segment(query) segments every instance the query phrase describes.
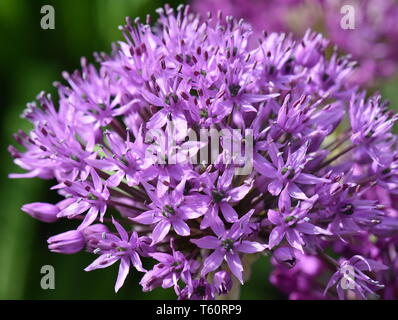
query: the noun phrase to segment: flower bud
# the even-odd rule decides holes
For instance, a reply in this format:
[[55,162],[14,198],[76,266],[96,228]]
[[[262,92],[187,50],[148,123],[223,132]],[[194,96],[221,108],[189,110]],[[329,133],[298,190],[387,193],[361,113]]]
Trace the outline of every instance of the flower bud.
[[304,66],[308,68],[311,68],[316,65],[316,63],[320,60],[321,56],[321,54],[313,48],[303,48],[301,45],[297,51],[296,56],[296,58],[297,62]]
[[82,232],[77,230],[72,230],[54,236],[49,238],[47,241],[48,242],[50,251],[58,253],[67,254],[72,254],[78,252],[84,248],[85,244],[85,239]]
[[96,249],[98,245],[101,240],[105,240],[106,236],[109,232],[109,230],[107,226],[103,224],[93,224],[83,229],[82,232],[86,242],[88,251],[92,251]]
[[50,223],[57,221],[57,215],[60,211],[58,207],[55,205],[47,203],[37,202],[33,202],[35,203],[26,204],[21,208],[22,210],[34,218],[43,222]]
[[307,31],[301,44],[297,48],[296,55],[296,61],[300,64],[308,68],[312,68],[318,63],[321,58],[324,51],[328,43],[328,41],[318,34]]
[[153,253],[156,252],[156,247],[155,245],[151,245],[152,241],[152,239],[146,236],[144,236],[139,238],[137,250],[140,255],[144,257],[148,257],[150,256],[149,253]]
[[102,234],[105,232],[105,233],[109,233],[109,230],[107,226],[103,224],[97,223],[99,224],[94,224],[87,227],[82,230],[83,234],[86,238],[88,238],[93,235]]

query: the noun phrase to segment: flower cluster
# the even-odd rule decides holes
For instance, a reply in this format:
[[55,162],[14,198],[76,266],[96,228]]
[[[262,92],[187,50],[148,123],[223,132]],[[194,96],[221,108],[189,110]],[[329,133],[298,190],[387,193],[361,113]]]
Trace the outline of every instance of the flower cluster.
[[[65,199],[55,204],[37,202],[25,205],[22,210],[40,221],[51,223],[63,218],[81,220],[79,227],[48,238],[49,250],[70,255],[83,249],[99,257],[84,270],[89,271],[120,263],[115,291],[122,287],[131,267],[144,274],[140,283],[145,292],[158,287],[173,288],[179,299],[213,299],[219,295],[225,295],[247,279],[249,265],[244,262],[248,256],[271,255],[275,268],[270,280],[292,298],[367,298],[377,290],[388,299],[396,295],[398,214],[395,199],[398,189],[398,170],[396,138],[390,131],[397,118],[378,95],[369,97],[347,81],[355,64],[336,51],[327,59],[328,40],[310,31],[302,41],[296,42],[283,33],[263,34],[252,48],[256,36],[245,23],[219,14],[204,21],[184,6],[175,10],[167,6],[158,10],[159,18],[155,24],[128,21],[121,29],[126,41],[115,44],[112,55],[97,54],[98,69],[82,58],[82,70],[63,74],[67,84],[56,83],[59,99],[55,102],[49,95],[39,94],[37,103],[30,103],[23,116],[35,126],[28,134],[20,130],[14,137],[24,150],[11,146],[9,150],[15,161],[26,173],[11,174],[11,178],[29,178],[56,179],[54,189]],[[186,138],[193,133],[198,136],[201,129],[229,132],[250,130],[253,148],[239,154],[240,161],[231,160],[231,149],[226,142],[233,140],[233,150],[239,149],[251,139],[222,138],[214,161],[195,161],[195,157],[215,141],[196,142]],[[237,174],[237,169],[248,163],[252,164],[251,171]],[[150,270],[145,260],[156,261]]]
[[395,44],[398,40],[398,3],[394,0],[356,0],[348,2],[341,0],[317,0],[313,1],[299,0],[260,1],[228,0],[213,1],[209,0],[193,0],[194,9],[202,13],[209,11],[215,13],[219,10],[236,17],[241,17],[251,23],[257,32],[264,30],[276,32],[293,32],[299,39],[306,28],[320,28],[327,34],[331,41],[346,52],[351,54],[360,65],[352,75],[350,81],[357,84],[372,86],[376,85],[379,80],[386,79],[397,73],[398,48]]

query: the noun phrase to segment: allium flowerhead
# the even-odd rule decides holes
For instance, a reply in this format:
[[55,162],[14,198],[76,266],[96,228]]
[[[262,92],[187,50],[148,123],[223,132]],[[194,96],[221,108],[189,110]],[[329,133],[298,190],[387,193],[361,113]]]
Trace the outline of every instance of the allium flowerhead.
[[[29,133],[20,131],[14,136],[24,151],[9,147],[15,163],[27,172],[10,175],[14,178],[35,177],[56,180],[52,189],[65,199],[55,205],[37,203],[24,206],[23,210],[34,217],[49,222],[64,218],[81,221],[79,227],[48,239],[50,251],[72,253],[85,249],[99,257],[84,270],[89,271],[119,264],[115,292],[123,285],[131,267],[144,274],[140,282],[145,292],[158,287],[173,288],[179,299],[212,299],[230,292],[233,283],[244,283],[250,267],[248,256],[272,255],[275,266],[271,281],[291,298],[323,297],[326,280],[342,267],[332,256],[336,255],[354,265],[356,271],[364,271],[351,257],[361,255],[361,262],[376,261],[387,266],[394,265],[397,256],[387,254],[395,244],[398,228],[395,196],[398,192],[396,138],[391,131],[397,117],[391,114],[380,97],[360,93],[348,80],[355,64],[335,48],[327,59],[328,41],[310,30],[300,42],[285,34],[272,33],[259,36],[253,33],[249,24],[221,14],[201,18],[182,6],[175,10],[167,6],[158,10],[159,18],[153,26],[129,19],[121,30],[126,39],[114,45],[112,55],[97,54],[98,69],[82,58],[82,70],[63,74],[67,84],[56,83],[59,98],[40,93],[37,103],[30,103],[23,116],[35,126]],[[385,276],[383,268],[370,268],[373,273],[369,279],[361,275],[360,289],[345,295],[329,290],[327,298],[348,297],[367,298],[363,290],[373,277],[384,278],[389,298],[395,283]],[[151,259],[156,263],[149,271],[143,267],[142,259]],[[382,290],[382,286],[372,286],[369,290]],[[333,276],[333,284],[341,277]]]

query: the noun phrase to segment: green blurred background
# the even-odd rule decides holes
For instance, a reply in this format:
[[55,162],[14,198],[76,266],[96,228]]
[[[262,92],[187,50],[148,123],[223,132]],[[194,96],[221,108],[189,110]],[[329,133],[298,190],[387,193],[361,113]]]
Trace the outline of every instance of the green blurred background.
[[[21,211],[20,207],[25,203],[40,201],[57,202],[58,198],[57,193],[48,191],[53,182],[36,179],[9,180],[6,176],[11,172],[21,172],[13,163],[7,151],[7,146],[14,143],[11,135],[19,129],[29,130],[29,123],[19,117],[27,102],[34,100],[41,89],[56,95],[52,83],[56,80],[61,80],[61,72],[65,70],[71,71],[79,67],[80,56],[84,56],[94,62],[92,53],[96,51],[110,52],[112,42],[122,39],[118,26],[124,24],[125,16],[145,18],[147,12],[155,16],[155,9],[164,4],[160,0],[95,0],[88,1],[70,0],[46,1],[18,0],[0,0],[0,75],[1,145],[0,224],[0,299],[174,299],[176,294],[171,290],[159,289],[149,293],[143,293],[138,283],[142,274],[131,272],[124,287],[115,295],[114,290],[118,264],[106,269],[87,272],[83,270],[96,257],[84,252],[74,255],[59,255],[48,251],[46,241],[49,236],[71,229],[70,225],[61,221],[54,224],[47,224],[36,221]],[[268,283],[269,263],[265,257],[255,263],[252,278],[243,289],[241,295],[243,299],[268,299],[281,297]],[[55,8],[55,30],[44,30],[40,28],[41,7],[47,4]],[[43,265],[52,265],[55,269],[55,290],[43,290],[40,286],[41,275],[40,270]],[[174,7],[183,2],[175,1],[168,1]]]

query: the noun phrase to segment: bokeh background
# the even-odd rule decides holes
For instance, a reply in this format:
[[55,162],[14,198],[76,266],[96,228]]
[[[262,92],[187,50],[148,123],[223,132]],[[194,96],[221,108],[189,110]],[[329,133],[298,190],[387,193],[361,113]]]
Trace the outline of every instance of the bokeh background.
[[[43,1],[21,0],[0,0],[0,100],[1,120],[0,213],[0,299],[176,299],[173,290],[159,289],[149,293],[142,293],[139,284],[140,276],[139,272],[131,272],[123,288],[115,295],[114,286],[118,268],[117,264],[106,269],[86,273],[83,269],[93,261],[95,256],[84,252],[68,256],[48,252],[46,239],[52,235],[68,230],[68,226],[62,221],[52,224],[45,224],[35,220],[21,211],[20,207],[25,203],[37,201],[52,202],[59,200],[57,194],[48,190],[54,182],[35,179],[25,179],[11,180],[6,176],[11,172],[21,171],[13,163],[7,151],[7,146],[14,143],[12,136],[19,128],[29,130],[29,123],[19,117],[27,102],[32,101],[41,90],[55,94],[52,82],[62,80],[61,72],[65,70],[71,71],[79,67],[80,57],[84,56],[94,62],[92,53],[96,51],[111,51],[111,43],[123,38],[117,27],[125,22],[125,16],[145,18],[147,13],[155,14],[155,9],[163,5],[163,1],[153,0],[92,0],[88,1],[74,0]],[[254,264],[253,277],[243,289],[241,297],[245,299],[268,299],[281,297],[268,281],[270,267],[266,258],[262,258]],[[55,8],[55,30],[44,30],[40,28],[41,7],[47,4]],[[40,270],[43,265],[52,265],[55,270],[55,290],[43,290],[40,286],[41,275]],[[181,1],[168,1],[175,8]]]
[[[48,191],[54,182],[35,179],[9,180],[7,174],[18,171],[7,151],[7,145],[14,143],[11,135],[19,129],[29,130],[29,124],[19,117],[27,102],[34,100],[41,89],[56,95],[51,82],[61,80],[61,72],[65,70],[71,71],[79,67],[80,56],[84,56],[93,61],[92,52],[97,51],[110,51],[111,43],[123,38],[117,27],[124,23],[125,16],[144,18],[148,12],[155,16],[155,9],[165,3],[158,0],[92,0],[88,1],[74,0],[0,0],[0,107],[1,113],[0,220],[0,299],[174,299],[175,295],[172,290],[159,289],[149,293],[142,293],[139,285],[140,273],[131,272],[123,288],[116,295],[113,288],[117,273],[117,264],[110,268],[88,272],[82,270],[95,259],[92,255],[84,252],[69,256],[50,253],[47,248],[46,239],[50,236],[71,229],[61,221],[54,224],[46,224],[36,221],[19,209],[23,204],[36,201],[55,202],[59,200],[56,193]],[[277,299],[284,298],[269,282],[270,264],[265,256],[254,263],[251,280],[242,288],[241,299]],[[55,8],[55,30],[44,30],[40,28],[40,8],[47,3]],[[41,275],[40,270],[43,265],[52,265],[55,269],[55,290],[43,290],[40,286]],[[397,78],[387,81],[379,88],[385,98],[391,100],[392,107],[398,110]],[[185,1],[167,1],[174,7]]]

